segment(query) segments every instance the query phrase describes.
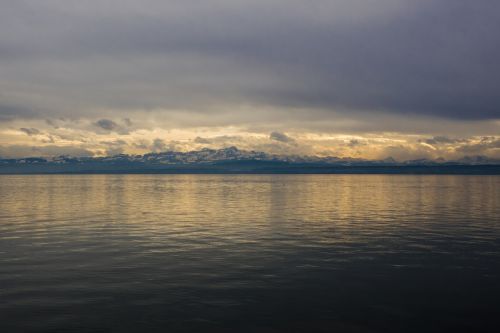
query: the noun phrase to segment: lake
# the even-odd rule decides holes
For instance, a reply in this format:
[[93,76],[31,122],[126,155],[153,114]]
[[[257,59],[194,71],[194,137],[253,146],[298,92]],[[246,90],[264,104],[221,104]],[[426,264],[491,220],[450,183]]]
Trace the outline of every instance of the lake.
[[23,176],[0,176],[0,332],[441,332],[445,331],[497,332],[500,322],[500,176],[330,175],[27,175]]

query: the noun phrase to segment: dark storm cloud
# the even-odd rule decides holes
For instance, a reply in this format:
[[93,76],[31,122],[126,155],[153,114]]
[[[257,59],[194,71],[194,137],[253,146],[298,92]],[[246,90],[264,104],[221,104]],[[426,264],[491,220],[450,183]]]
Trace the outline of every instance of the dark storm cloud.
[[[20,110],[41,106],[45,116],[85,116],[101,108],[120,110],[134,108],[142,109],[173,108],[200,110],[208,106],[249,104],[259,106],[333,109],[343,113],[383,112],[396,114],[423,115],[457,119],[500,119],[500,46],[498,35],[500,28],[500,2],[496,0],[467,1],[449,0],[378,0],[310,0],[201,1],[117,0],[87,1],[57,0],[35,1],[0,0],[0,60],[2,99],[24,105]],[[18,112],[0,106],[0,119],[14,117]],[[100,128],[114,130],[109,123]],[[18,117],[27,116],[20,111]]]

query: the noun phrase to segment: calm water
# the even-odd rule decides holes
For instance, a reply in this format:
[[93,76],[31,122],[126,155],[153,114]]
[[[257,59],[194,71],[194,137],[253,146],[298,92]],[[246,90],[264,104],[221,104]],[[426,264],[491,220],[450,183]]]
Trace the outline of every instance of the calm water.
[[498,331],[500,324],[500,176],[271,175],[60,175],[54,176],[0,176],[0,332],[100,331],[105,332],[361,332]]

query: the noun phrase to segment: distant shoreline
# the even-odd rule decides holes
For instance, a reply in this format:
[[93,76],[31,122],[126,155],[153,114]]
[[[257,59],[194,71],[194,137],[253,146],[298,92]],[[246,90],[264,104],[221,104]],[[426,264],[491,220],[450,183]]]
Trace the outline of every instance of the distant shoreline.
[[34,165],[27,165],[21,166],[17,165],[15,166],[4,166],[0,167],[0,175],[12,175],[35,174],[43,175],[50,174],[394,174],[417,175],[500,175],[500,165],[469,165],[463,166],[459,165],[423,166],[313,166],[283,166],[269,167],[243,166],[234,165],[230,166],[212,165],[205,166],[193,165],[174,166],[174,165],[165,166],[137,167],[114,165],[107,166],[71,165],[46,165],[42,166]]

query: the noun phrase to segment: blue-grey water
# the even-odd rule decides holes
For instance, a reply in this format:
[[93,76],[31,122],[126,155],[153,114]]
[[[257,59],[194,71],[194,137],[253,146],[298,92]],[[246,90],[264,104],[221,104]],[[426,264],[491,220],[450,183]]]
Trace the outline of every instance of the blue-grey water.
[[498,332],[500,325],[500,176],[310,175],[41,175],[37,176],[0,176],[0,332],[444,332]]

